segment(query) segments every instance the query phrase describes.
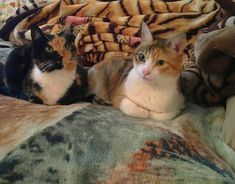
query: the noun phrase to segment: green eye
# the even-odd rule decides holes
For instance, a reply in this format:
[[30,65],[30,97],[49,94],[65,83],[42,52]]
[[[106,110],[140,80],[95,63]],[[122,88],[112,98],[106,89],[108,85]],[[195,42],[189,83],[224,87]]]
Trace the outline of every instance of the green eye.
[[138,55],[138,60],[141,62],[145,62],[145,55],[141,53],[141,54]]
[[158,66],[164,66],[166,63],[166,61],[162,60],[158,60],[156,64]]
[[46,51],[50,53],[54,51],[54,50],[51,46],[47,46],[45,49]]

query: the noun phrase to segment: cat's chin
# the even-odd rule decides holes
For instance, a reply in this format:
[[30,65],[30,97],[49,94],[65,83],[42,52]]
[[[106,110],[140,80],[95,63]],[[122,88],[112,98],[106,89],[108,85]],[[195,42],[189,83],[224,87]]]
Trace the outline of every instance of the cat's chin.
[[140,76],[141,78],[147,82],[153,82],[155,80],[151,78],[150,79],[147,75],[147,77],[143,76]]

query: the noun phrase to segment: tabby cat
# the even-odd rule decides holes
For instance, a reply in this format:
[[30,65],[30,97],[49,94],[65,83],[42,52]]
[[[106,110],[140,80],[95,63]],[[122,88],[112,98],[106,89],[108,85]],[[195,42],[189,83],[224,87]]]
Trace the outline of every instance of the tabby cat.
[[87,71],[79,65],[77,60],[76,49],[74,45],[74,36],[71,31],[71,27],[66,29],[55,35],[44,34],[38,27],[34,26],[31,30],[32,44],[28,46],[22,46],[14,49],[10,54],[7,60],[5,68],[6,68],[6,83],[11,92],[16,90],[21,91],[25,94],[27,100],[36,103],[51,105],[58,104],[70,104],[85,99],[88,87],[87,76]]
[[184,107],[184,98],[180,90],[179,83],[179,79],[182,67],[182,57],[186,42],[186,37],[184,33],[177,35],[169,40],[160,38],[153,39],[153,37],[147,25],[143,22],[141,33],[142,40],[140,45],[134,52],[133,56],[122,58],[116,58],[103,61],[91,68],[88,73],[89,89],[89,93],[95,95],[95,99],[108,103],[118,108],[128,115],[143,118],[152,118],[158,120],[170,120],[178,115]]

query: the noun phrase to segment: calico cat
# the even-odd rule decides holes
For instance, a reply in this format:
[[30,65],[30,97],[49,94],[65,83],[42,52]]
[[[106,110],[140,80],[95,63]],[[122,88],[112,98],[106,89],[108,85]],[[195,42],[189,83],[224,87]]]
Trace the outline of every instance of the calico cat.
[[141,36],[142,40],[140,45],[134,52],[133,56],[122,58],[115,58],[110,60],[106,60],[99,63],[91,68],[88,73],[89,89],[89,93],[95,95],[95,98],[118,108],[128,115],[143,118],[152,118],[158,120],[170,120],[179,114],[184,106],[184,97],[180,91],[179,80],[182,67],[182,57],[186,42],[186,37],[184,33],[177,35],[169,40],[160,38],[153,39],[153,37],[147,25],[143,22],[142,27]]
[[7,60],[5,68],[6,68],[6,83],[8,88],[12,91],[18,90],[23,92],[25,95],[27,100],[31,102],[50,105],[59,104],[65,105],[66,104],[70,104],[79,101],[84,100],[87,93],[88,86],[87,77],[87,71],[79,65],[77,60],[76,49],[74,45],[74,40],[75,38],[71,31],[71,27],[64,30],[57,34],[51,35],[43,33],[37,26],[33,26],[31,30],[32,44],[28,46],[22,46],[14,49],[10,54]]

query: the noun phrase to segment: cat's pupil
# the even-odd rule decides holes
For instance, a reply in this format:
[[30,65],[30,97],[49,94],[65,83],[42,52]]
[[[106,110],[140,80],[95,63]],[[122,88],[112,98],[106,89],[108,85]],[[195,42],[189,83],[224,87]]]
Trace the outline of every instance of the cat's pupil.
[[47,52],[53,52],[53,48],[49,46],[47,46],[46,49]]
[[163,60],[158,60],[157,63],[158,66],[163,66],[165,63],[165,61]]
[[68,44],[66,44],[65,47],[65,49],[70,49],[70,45]]
[[144,54],[139,54],[139,56],[138,57],[141,62],[144,62],[145,61],[145,57]]

